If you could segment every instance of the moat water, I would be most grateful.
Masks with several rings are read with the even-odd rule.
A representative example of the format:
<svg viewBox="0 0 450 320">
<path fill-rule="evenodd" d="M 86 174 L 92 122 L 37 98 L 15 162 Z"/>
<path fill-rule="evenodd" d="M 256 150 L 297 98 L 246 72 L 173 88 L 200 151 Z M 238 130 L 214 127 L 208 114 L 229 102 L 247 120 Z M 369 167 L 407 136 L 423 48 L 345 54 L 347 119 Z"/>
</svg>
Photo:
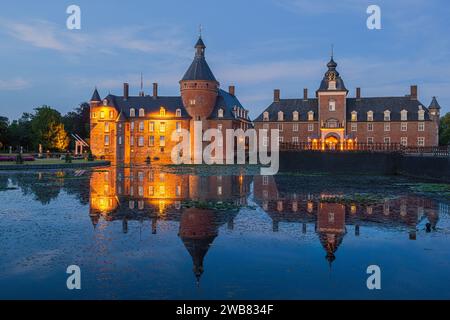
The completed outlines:
<svg viewBox="0 0 450 320">
<path fill-rule="evenodd" d="M 149 167 L 119 168 L 114 167 L 89 170 L 26 172 L 0 172 L 0 299 L 431 299 L 450 299 L 450 185 L 433 183 L 399 177 L 360 176 L 330 176 L 317 173 L 296 173 L 265 177 L 258 175 L 259 169 L 250 167 Z M 75 264 L 81 268 L 81 290 L 68 290 L 66 268 Z M 367 268 L 375 264 L 381 269 L 381 290 L 367 289 Z"/>
</svg>

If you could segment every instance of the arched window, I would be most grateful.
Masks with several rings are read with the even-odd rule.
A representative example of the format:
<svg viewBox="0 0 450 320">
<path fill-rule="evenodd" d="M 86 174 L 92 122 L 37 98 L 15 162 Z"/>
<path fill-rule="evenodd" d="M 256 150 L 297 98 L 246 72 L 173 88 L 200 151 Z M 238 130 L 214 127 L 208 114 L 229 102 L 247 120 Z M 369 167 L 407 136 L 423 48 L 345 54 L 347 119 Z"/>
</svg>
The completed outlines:
<svg viewBox="0 0 450 320">
<path fill-rule="evenodd" d="M 263 115 L 263 121 L 269 121 L 269 112 L 264 112 Z"/>
<path fill-rule="evenodd" d="M 136 109 L 132 108 L 130 110 L 130 117 L 135 117 L 135 110 Z"/>
<path fill-rule="evenodd" d="M 351 121 L 357 121 L 357 112 L 356 111 L 352 111 L 351 116 Z"/>
<path fill-rule="evenodd" d="M 279 111 L 278 114 L 278 121 L 283 121 L 284 119 L 284 113 L 281 111 Z"/>
<path fill-rule="evenodd" d="M 298 121 L 299 119 L 299 115 L 298 111 L 294 111 L 293 114 L 293 121 Z"/>
<path fill-rule="evenodd" d="M 374 120 L 373 115 L 373 111 L 368 111 L 367 114 L 367 121 L 372 121 Z"/>
<path fill-rule="evenodd" d="M 140 108 L 139 111 L 139 117 L 144 117 L 145 115 L 145 110 L 142 108 Z"/>
<path fill-rule="evenodd" d="M 176 109 L 176 117 L 181 117 L 181 109 Z"/>
<path fill-rule="evenodd" d="M 224 114 L 224 110 L 221 108 L 219 108 L 218 112 L 218 116 L 219 118 L 223 118 Z"/>
<path fill-rule="evenodd" d="M 401 121 L 406 121 L 408 120 L 407 113 L 408 113 L 407 110 L 403 109 L 401 112 Z"/>
<path fill-rule="evenodd" d="M 166 109 L 165 108 L 161 106 L 160 109 L 160 116 L 163 117 L 166 115 Z"/>
<path fill-rule="evenodd" d="M 314 112 L 313 111 L 309 111 L 308 114 L 308 121 L 313 121 L 314 119 Z"/>
<path fill-rule="evenodd" d="M 385 110 L 384 113 L 384 121 L 390 121 L 391 115 L 391 111 L 389 110 Z"/>
</svg>

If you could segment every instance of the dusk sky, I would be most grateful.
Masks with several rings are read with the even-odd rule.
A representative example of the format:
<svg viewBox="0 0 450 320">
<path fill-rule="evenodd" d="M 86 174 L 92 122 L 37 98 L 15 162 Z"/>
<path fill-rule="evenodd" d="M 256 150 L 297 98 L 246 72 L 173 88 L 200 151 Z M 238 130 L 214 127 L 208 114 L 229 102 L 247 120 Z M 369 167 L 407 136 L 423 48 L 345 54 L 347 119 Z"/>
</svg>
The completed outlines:
<svg viewBox="0 0 450 320">
<path fill-rule="evenodd" d="M 409 93 L 409 86 L 416 83 L 419 87 L 419 100 L 428 107 L 432 96 L 437 96 L 443 113 L 450 111 L 450 6 L 448 1 L 403 0 L 391 1 L 344 0 L 338 1 L 274 0 L 182 1 L 22 1 L 2 1 L 0 16 L 0 115 L 15 119 L 41 105 L 50 105 L 64 114 L 91 97 L 95 85 L 103 98 L 107 93 L 122 94 L 122 82 L 130 82 L 131 93 L 137 95 L 139 90 L 140 72 L 144 74 L 145 93 L 151 93 L 151 82 L 159 82 L 161 95 L 179 95 L 178 82 L 192 61 L 199 23 L 203 25 L 203 38 L 207 47 L 206 59 L 223 89 L 232 84 L 236 86 L 236 93 L 243 105 L 251 111 L 251 117 L 255 118 L 272 100 L 274 88 L 280 88 L 282 97 L 302 97 L 302 88 L 307 87 L 312 95 L 319 85 L 330 57 L 330 46 L 334 44 L 335 60 L 351 96 L 355 95 L 355 87 L 362 87 L 362 96 L 401 96 Z M 80 5 L 82 14 L 81 30 L 67 30 L 66 25 L 66 8 L 72 4 Z M 367 7 L 370 3 L 381 6 L 382 30 L 370 30 L 366 27 Z"/>
</svg>

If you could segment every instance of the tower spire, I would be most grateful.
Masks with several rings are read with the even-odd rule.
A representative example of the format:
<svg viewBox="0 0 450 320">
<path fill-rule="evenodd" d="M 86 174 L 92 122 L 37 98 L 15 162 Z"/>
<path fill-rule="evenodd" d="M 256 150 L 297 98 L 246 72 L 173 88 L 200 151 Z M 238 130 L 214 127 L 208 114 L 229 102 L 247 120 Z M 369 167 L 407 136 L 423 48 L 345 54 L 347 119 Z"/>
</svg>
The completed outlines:
<svg viewBox="0 0 450 320">
<path fill-rule="evenodd" d="M 333 61 L 334 55 L 334 44 L 331 44 L 331 58 Z"/>
</svg>

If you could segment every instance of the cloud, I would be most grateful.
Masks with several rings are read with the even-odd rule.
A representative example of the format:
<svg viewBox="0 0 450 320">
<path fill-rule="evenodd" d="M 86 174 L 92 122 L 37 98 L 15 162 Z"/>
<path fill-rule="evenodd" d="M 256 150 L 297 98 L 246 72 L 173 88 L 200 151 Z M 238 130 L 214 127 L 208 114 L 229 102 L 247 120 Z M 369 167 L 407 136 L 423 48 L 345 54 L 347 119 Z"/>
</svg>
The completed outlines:
<svg viewBox="0 0 450 320">
<path fill-rule="evenodd" d="M 180 31 L 176 27 L 158 26 L 148 26 L 142 27 L 134 26 L 130 26 L 119 28 L 112 30 L 110 28 L 90 33 L 86 33 L 82 30 L 68 30 L 64 26 L 43 20 L 33 20 L 25 22 L 20 22 L 1 19 L 0 26 L 3 32 L 10 37 L 37 48 L 48 49 L 67 54 L 92 54 L 93 49 L 103 53 L 114 54 L 119 50 L 125 50 L 149 53 L 169 53 L 177 55 L 184 53 L 182 49 L 186 47 L 180 37 Z"/>
<path fill-rule="evenodd" d="M 0 79 L 0 90 L 3 91 L 9 91 L 22 90 L 27 88 L 30 87 L 30 83 L 26 80 L 21 78 L 16 78 L 12 79 L 4 80 Z"/>
</svg>

